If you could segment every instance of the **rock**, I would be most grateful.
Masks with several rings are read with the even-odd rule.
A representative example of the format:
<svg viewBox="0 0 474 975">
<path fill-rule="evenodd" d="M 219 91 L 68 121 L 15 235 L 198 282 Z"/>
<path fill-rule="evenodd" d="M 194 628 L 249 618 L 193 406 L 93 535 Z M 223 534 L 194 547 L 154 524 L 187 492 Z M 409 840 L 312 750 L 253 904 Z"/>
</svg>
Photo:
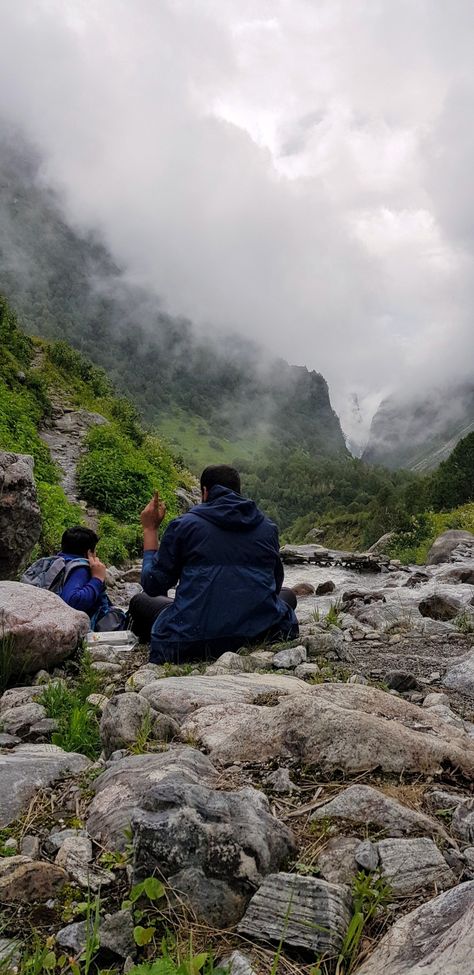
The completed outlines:
<svg viewBox="0 0 474 975">
<path fill-rule="evenodd" d="M 417 570 L 412 573 L 404 584 L 404 588 L 415 588 L 429 581 L 430 577 L 428 573 L 421 570 Z"/>
<path fill-rule="evenodd" d="M 227 705 L 236 702 L 252 702 L 265 695 L 282 696 L 294 694 L 306 693 L 310 690 L 305 683 L 292 676 L 268 674 L 239 674 L 216 677 L 200 676 L 170 677 L 145 685 L 140 692 L 155 710 L 168 714 L 178 722 L 192 712 L 205 706 L 216 703 Z"/>
<path fill-rule="evenodd" d="M 108 950 L 119 957 L 124 959 L 135 954 L 136 948 L 133 935 L 134 924 L 131 912 L 126 910 L 122 910 L 106 918 L 100 922 L 98 933 L 98 939 L 100 947 Z M 86 945 L 87 921 L 71 923 L 56 933 L 56 942 L 62 948 L 67 950 L 77 957 L 83 952 Z"/>
<path fill-rule="evenodd" d="M 449 698 L 446 694 L 442 693 L 433 693 L 427 694 L 423 701 L 423 707 L 431 707 L 441 705 L 449 706 Z"/>
<path fill-rule="evenodd" d="M 456 878 L 436 845 L 430 838 L 424 837 L 396 839 L 390 838 L 379 841 L 376 845 L 382 874 L 388 882 L 394 895 L 398 897 L 412 896 L 422 890 L 427 890 L 432 888 L 443 889 L 453 886 L 456 882 Z"/>
<path fill-rule="evenodd" d="M 336 587 L 334 582 L 331 580 L 327 581 L 319 584 L 316 588 L 316 593 L 315 591 L 316 596 L 321 596 L 329 594 L 335 591 Z"/>
<path fill-rule="evenodd" d="M 100 723 L 100 732 L 102 744 L 107 758 L 115 750 L 130 746 L 136 742 L 137 738 L 145 727 L 151 732 L 154 713 L 147 701 L 138 693 L 130 692 L 113 696 L 104 707 Z"/>
<path fill-rule="evenodd" d="M 60 748 L 48 744 L 44 745 L 26 744 L 20 745 L 6 753 L 0 753 L 0 780 L 2 784 L 0 795 L 0 828 L 14 821 L 28 805 L 37 790 L 49 786 L 69 773 L 77 773 L 85 770 L 91 763 L 84 755 L 65 752 Z"/>
<path fill-rule="evenodd" d="M 320 667 L 315 663 L 302 663 L 295 668 L 295 677 L 302 679 L 312 678 L 321 673 Z"/>
<path fill-rule="evenodd" d="M 10 851 L 15 851 L 15 853 L 18 849 L 18 842 L 14 837 L 10 837 L 5 841 L 4 845 L 4 848 Z"/>
<path fill-rule="evenodd" d="M 323 880 L 286 873 L 269 875 L 253 897 L 245 914 L 238 927 L 239 932 L 249 937 L 262 941 L 308 949 L 314 952 L 336 956 L 339 952 L 351 918 L 351 897 L 346 887 L 328 883 Z"/>
<path fill-rule="evenodd" d="M 140 808 L 148 791 L 157 786 L 160 782 L 172 780 L 173 776 L 179 775 L 180 779 L 192 784 L 201 782 L 212 784 L 216 777 L 216 772 L 209 759 L 195 749 L 184 746 L 171 746 L 167 752 L 129 756 L 114 763 L 94 781 L 95 796 L 90 806 L 87 827 L 90 836 L 109 850 L 124 850 L 127 842 L 125 834 L 135 810 Z"/>
<path fill-rule="evenodd" d="M 51 679 L 50 674 L 45 670 L 39 670 L 34 677 L 32 683 L 39 686 L 48 684 Z"/>
<path fill-rule="evenodd" d="M 8 748 L 12 748 L 16 745 L 21 743 L 21 739 L 16 736 L 0 732 L 0 749 Z"/>
<path fill-rule="evenodd" d="M 296 848 L 289 828 L 272 816 L 268 801 L 262 793 L 250 788 L 243 788 L 236 792 L 219 792 L 207 786 L 191 784 L 174 773 L 147 792 L 141 809 L 136 809 L 131 821 L 134 834 L 134 879 L 140 881 L 155 871 L 167 878 L 171 887 L 186 897 L 197 916 L 218 927 L 226 927 L 240 919 L 253 889 L 261 883 L 264 876 L 284 865 Z"/>
<path fill-rule="evenodd" d="M 452 832 L 458 837 L 469 844 L 474 843 L 474 799 L 470 798 L 465 801 L 458 804 L 453 815 L 451 825 Z"/>
<path fill-rule="evenodd" d="M 36 673 L 40 668 L 54 666 L 66 659 L 76 648 L 79 642 L 89 630 L 90 621 L 86 614 L 70 608 L 60 597 L 49 591 L 14 582 L 0 582 L 0 613 L 3 635 L 12 639 L 14 650 L 13 673 Z"/>
<path fill-rule="evenodd" d="M 423 832 L 432 835 L 444 834 L 442 826 L 435 820 L 406 806 L 369 785 L 357 784 L 344 789 L 333 799 L 316 809 L 311 817 L 312 821 L 327 820 L 334 820 L 362 826 L 370 826 L 380 830 L 385 830 L 393 836 L 416 834 Z"/>
<path fill-rule="evenodd" d="M 467 655 L 461 661 L 448 668 L 443 679 L 443 685 L 448 688 L 465 694 L 470 697 L 474 696 L 474 650 Z"/>
<path fill-rule="evenodd" d="M 38 836 L 30 834 L 27 834 L 22 837 L 20 847 L 20 851 L 22 855 L 34 860 L 40 858 L 40 840 Z"/>
<path fill-rule="evenodd" d="M 467 802 L 469 798 L 455 793 L 449 793 L 443 790 L 435 789 L 427 793 L 426 797 L 431 804 L 434 810 L 443 810 L 452 809 L 453 811 L 462 803 Z"/>
<path fill-rule="evenodd" d="M 224 653 L 212 664 L 206 668 L 206 676 L 217 676 L 225 674 L 244 673 L 253 672 L 256 668 L 255 664 L 251 655 L 241 655 L 230 651 Z"/>
<path fill-rule="evenodd" d="M 373 554 L 384 554 L 390 546 L 395 534 L 394 532 L 386 532 L 371 546 L 367 550 L 368 553 Z"/>
<path fill-rule="evenodd" d="M 354 855 L 357 866 L 369 872 L 373 872 L 377 869 L 379 862 L 379 853 L 376 845 L 369 840 L 366 840 L 358 845 Z"/>
<path fill-rule="evenodd" d="M 0 699 L 0 716 L 6 711 L 20 707 L 24 705 L 38 700 L 41 696 L 43 692 L 43 688 L 27 686 L 25 687 L 18 687 L 7 689 Z"/>
<path fill-rule="evenodd" d="M 401 918 L 385 935 L 366 961 L 356 969 L 355 975 L 434 975 L 472 975 L 472 961 L 474 949 L 474 880 L 459 885 L 422 905 L 409 914 Z"/>
<path fill-rule="evenodd" d="M 307 653 L 305 646 L 297 646 L 282 650 L 274 654 L 272 663 L 275 668 L 282 669 L 286 668 L 289 669 L 294 668 L 306 661 Z"/>
<path fill-rule="evenodd" d="M 341 630 L 333 626 L 330 630 L 322 630 L 315 634 L 304 637 L 302 641 L 308 652 L 309 659 L 322 656 L 328 659 L 336 659 L 345 660 L 347 655 L 347 646 L 344 642 L 343 634 Z"/>
<path fill-rule="evenodd" d="M 312 584 L 305 582 L 300 582 L 292 586 L 292 590 L 299 599 L 307 597 L 315 594 L 315 588 Z"/>
<path fill-rule="evenodd" d="M 154 682 L 162 676 L 164 676 L 164 670 L 162 666 L 149 663 L 146 664 L 129 677 L 126 683 L 127 688 L 133 691 L 139 692 L 146 685 Z"/>
<path fill-rule="evenodd" d="M 81 886 L 94 892 L 108 885 L 115 879 L 113 873 L 99 868 L 90 866 L 93 857 L 92 844 L 88 837 L 83 833 L 65 838 L 61 845 L 56 857 L 55 862 L 64 869 L 73 880 Z"/>
<path fill-rule="evenodd" d="M 265 785 L 270 788 L 271 791 L 281 794 L 290 794 L 295 791 L 298 791 L 298 787 L 292 782 L 288 768 L 280 767 L 268 775 L 267 775 L 264 781 Z"/>
<path fill-rule="evenodd" d="M 46 861 L 33 860 L 20 855 L 0 859 L 0 901 L 7 903 L 25 903 L 44 902 L 50 898 L 54 898 L 67 880 L 67 874 L 57 866 Z"/>
<path fill-rule="evenodd" d="M 470 561 L 443 571 L 436 574 L 436 579 L 441 582 L 454 585 L 459 584 L 463 584 L 474 585 L 474 561 Z"/>
<path fill-rule="evenodd" d="M 14 579 L 25 562 L 40 537 L 42 521 L 33 473 L 34 461 L 31 456 L 0 451 L 0 579 Z"/>
<path fill-rule="evenodd" d="M 88 703 L 95 707 L 102 713 L 109 700 L 107 696 L 98 693 L 92 693 L 86 699 Z"/>
<path fill-rule="evenodd" d="M 422 616 L 445 622 L 455 619 L 463 610 L 463 602 L 448 593 L 436 592 L 424 597 L 420 602 L 418 606 L 420 612 Z"/>
<path fill-rule="evenodd" d="M 452 556 L 459 544 L 466 541 L 474 544 L 474 535 L 467 531 L 461 530 L 448 530 L 441 535 L 436 539 L 428 553 L 427 560 L 427 565 L 435 565 L 451 561 Z"/>
<path fill-rule="evenodd" d="M 2 972 L 6 975 L 11 971 L 18 971 L 20 966 L 21 956 L 21 947 L 20 943 L 12 939 L 0 937 L 0 965 Z"/>
<path fill-rule="evenodd" d="M 65 842 L 72 838 L 82 837 L 86 837 L 87 833 L 83 830 L 78 830 L 70 828 L 68 828 L 58 831 L 52 831 L 45 841 L 44 844 L 45 851 L 49 854 L 53 854 L 60 850 Z"/>
<path fill-rule="evenodd" d="M 384 680 L 388 687 L 402 693 L 414 690 L 420 690 L 422 686 L 414 675 L 401 671 L 397 671 L 393 670 L 386 673 Z"/>
<path fill-rule="evenodd" d="M 323 850 L 319 855 L 317 861 L 317 866 L 323 879 L 330 883 L 351 885 L 358 868 L 355 858 L 355 851 L 360 845 L 360 841 L 357 837 L 347 836 L 339 836 L 330 839 Z"/>
<path fill-rule="evenodd" d="M 294 759 L 330 770 L 338 768 L 346 772 L 378 768 L 385 772 L 434 772 L 447 767 L 458 768 L 470 777 L 474 770 L 474 742 L 463 732 L 447 724 L 430 712 L 370 686 L 325 683 L 318 685 L 305 685 L 308 693 L 291 695 L 281 700 L 276 707 L 258 707 L 246 704 L 232 704 L 204 707 L 187 718 L 181 729 L 182 739 L 196 741 L 210 753 L 212 760 L 226 764 Z"/>
<path fill-rule="evenodd" d="M 234 950 L 231 954 L 221 959 L 218 967 L 224 969 L 227 973 L 227 975 L 257 975 L 257 973 L 248 957 L 238 950 Z"/>
<path fill-rule="evenodd" d="M 30 730 L 31 726 L 45 718 L 46 718 L 46 711 L 44 707 L 36 703 L 32 702 L 17 707 L 2 711 L 0 720 L 2 729 L 5 733 L 15 735 L 22 737 L 26 736 Z"/>
<path fill-rule="evenodd" d="M 104 676 L 111 676 L 120 675 L 122 671 L 122 667 L 121 664 L 117 663 L 99 660 L 95 660 L 91 665 L 91 669 L 99 673 Z"/>
</svg>

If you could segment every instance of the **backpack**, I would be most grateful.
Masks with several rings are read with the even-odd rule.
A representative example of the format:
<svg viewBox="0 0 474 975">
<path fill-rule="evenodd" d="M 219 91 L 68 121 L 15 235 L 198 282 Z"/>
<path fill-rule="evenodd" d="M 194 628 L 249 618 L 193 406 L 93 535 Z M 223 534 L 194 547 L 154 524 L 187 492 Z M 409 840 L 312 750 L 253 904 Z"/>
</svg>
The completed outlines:
<svg viewBox="0 0 474 975">
<path fill-rule="evenodd" d="M 60 556 L 42 557 L 36 561 L 25 571 L 20 580 L 21 583 L 32 585 L 36 587 L 46 589 L 59 595 L 61 592 L 71 572 L 76 568 L 82 566 L 90 567 L 87 559 L 78 557 L 77 559 L 67 560 Z"/>
</svg>

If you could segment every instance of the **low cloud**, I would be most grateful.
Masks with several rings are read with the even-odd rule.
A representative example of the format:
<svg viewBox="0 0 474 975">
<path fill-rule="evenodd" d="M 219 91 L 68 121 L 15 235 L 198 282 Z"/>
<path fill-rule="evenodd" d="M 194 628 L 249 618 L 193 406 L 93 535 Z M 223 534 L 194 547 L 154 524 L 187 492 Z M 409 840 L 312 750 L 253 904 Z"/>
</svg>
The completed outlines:
<svg viewBox="0 0 474 975">
<path fill-rule="evenodd" d="M 155 290 L 167 310 L 188 316 L 200 326 L 239 332 L 263 343 L 270 351 L 323 372 L 329 383 L 334 404 L 349 435 L 362 440 L 377 402 L 393 389 L 414 390 L 467 377 L 474 353 L 472 273 L 474 192 L 471 179 L 474 144 L 470 123 L 474 98 L 471 44 L 474 10 L 468 0 L 435 5 L 422 0 L 340 2 L 203 0 L 194 5 L 183 0 L 96 0 L 32 0 L 27 4 L 0 0 L 2 55 L 0 62 L 0 114 L 24 128 L 45 156 L 44 180 L 61 190 L 68 217 L 80 228 L 97 227 L 133 282 Z"/>
</svg>

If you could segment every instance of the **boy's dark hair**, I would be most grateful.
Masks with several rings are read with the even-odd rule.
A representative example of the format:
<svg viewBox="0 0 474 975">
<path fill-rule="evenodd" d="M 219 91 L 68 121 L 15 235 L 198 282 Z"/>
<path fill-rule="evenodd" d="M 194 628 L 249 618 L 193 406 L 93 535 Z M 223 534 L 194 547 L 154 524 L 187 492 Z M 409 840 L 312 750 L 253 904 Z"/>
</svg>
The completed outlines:
<svg viewBox="0 0 474 975">
<path fill-rule="evenodd" d="M 93 552 L 95 549 L 99 540 L 97 534 L 91 529 L 81 526 L 75 526 L 66 530 L 63 534 L 61 544 L 61 549 L 63 553 L 76 555 L 86 557 L 89 550 Z"/>
<path fill-rule="evenodd" d="M 202 491 L 205 487 L 209 490 L 216 485 L 220 485 L 240 494 L 241 490 L 241 486 L 240 475 L 236 469 L 228 465 L 210 465 L 202 472 L 200 482 Z"/>
</svg>

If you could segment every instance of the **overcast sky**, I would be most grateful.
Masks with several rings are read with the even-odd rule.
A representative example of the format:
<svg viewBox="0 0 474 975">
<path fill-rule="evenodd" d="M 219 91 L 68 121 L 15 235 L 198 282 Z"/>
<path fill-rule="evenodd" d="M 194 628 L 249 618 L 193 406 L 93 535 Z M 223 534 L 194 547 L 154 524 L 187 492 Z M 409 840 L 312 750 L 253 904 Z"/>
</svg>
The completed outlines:
<svg viewBox="0 0 474 975">
<path fill-rule="evenodd" d="M 474 302 L 474 2 L 468 0 L 101 0 L 0 0 L 0 112 L 25 127 L 46 154 L 45 177 L 64 191 L 69 217 L 82 226 L 96 225 L 133 279 L 153 287 L 170 311 L 258 339 L 276 353 L 321 371 L 329 381 L 332 400 L 348 433 L 355 432 L 350 413 L 351 394 L 359 395 L 365 425 L 381 397 L 393 388 L 418 389 L 427 384 L 472 375 L 474 340 L 472 313 Z"/>
</svg>

